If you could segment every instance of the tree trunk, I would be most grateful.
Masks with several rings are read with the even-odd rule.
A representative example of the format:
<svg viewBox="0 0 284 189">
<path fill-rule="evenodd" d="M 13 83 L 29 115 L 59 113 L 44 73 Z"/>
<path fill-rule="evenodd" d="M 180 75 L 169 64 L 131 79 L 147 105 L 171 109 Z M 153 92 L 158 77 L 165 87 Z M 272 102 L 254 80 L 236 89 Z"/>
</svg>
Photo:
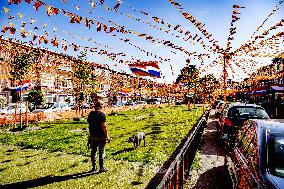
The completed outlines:
<svg viewBox="0 0 284 189">
<path fill-rule="evenodd" d="M 22 102 L 22 86 L 20 89 L 20 107 L 19 105 L 20 111 L 20 128 L 22 128 L 22 108 L 21 110 Z"/>
</svg>

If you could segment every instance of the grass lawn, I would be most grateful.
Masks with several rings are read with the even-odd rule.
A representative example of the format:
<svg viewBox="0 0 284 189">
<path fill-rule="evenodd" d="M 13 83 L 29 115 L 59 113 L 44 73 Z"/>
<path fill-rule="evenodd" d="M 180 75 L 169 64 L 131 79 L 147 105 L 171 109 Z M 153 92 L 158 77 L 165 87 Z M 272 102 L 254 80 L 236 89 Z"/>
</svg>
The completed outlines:
<svg viewBox="0 0 284 189">
<path fill-rule="evenodd" d="M 44 185 L 52 188 L 57 187 L 93 188 L 90 186 L 96 186 L 96 188 L 142 188 L 146 186 L 151 177 L 153 177 L 157 168 L 163 164 L 173 152 L 182 139 L 183 139 L 202 114 L 202 107 L 188 112 L 186 106 L 167 106 L 159 108 L 151 108 L 139 110 L 133 110 L 110 115 L 107 116 L 107 126 L 110 132 L 111 142 L 107 144 L 106 150 L 107 164 L 110 171 L 106 173 L 83 176 L 78 178 L 72 175 L 86 171 L 92 167 L 88 157 L 90 153 L 86 146 L 88 134 L 88 126 L 86 122 L 78 123 L 66 120 L 59 123 L 53 122 L 52 123 L 39 125 L 43 129 L 18 133 L 14 133 L 8 132 L 3 129 L 0 134 L 0 162 L 2 162 L 0 168 L 0 184 L 15 183 L 22 181 L 34 180 L 40 182 L 40 178 L 48 180 L 48 175 L 54 175 L 53 184 L 43 181 Z M 135 151 L 132 144 L 127 142 L 128 138 L 140 131 L 146 132 L 146 147 L 140 145 Z M 13 146 L 25 147 L 24 151 L 21 148 Z"/>
</svg>

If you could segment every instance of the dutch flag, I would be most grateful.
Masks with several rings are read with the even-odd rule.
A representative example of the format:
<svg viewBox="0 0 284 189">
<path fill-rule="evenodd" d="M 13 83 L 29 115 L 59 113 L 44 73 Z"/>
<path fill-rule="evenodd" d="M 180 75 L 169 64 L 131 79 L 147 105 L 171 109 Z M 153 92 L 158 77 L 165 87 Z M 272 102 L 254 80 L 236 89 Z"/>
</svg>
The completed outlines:
<svg viewBox="0 0 284 189">
<path fill-rule="evenodd" d="M 30 84 L 30 80 L 26 80 L 21 83 L 23 84 L 19 83 L 19 84 L 16 88 L 16 92 L 25 91 L 27 90 Z"/>
<path fill-rule="evenodd" d="M 137 62 L 139 63 L 129 64 L 130 69 L 133 73 L 134 74 L 138 76 L 147 76 L 160 78 L 161 76 L 161 72 L 159 70 L 158 62 Z"/>
</svg>

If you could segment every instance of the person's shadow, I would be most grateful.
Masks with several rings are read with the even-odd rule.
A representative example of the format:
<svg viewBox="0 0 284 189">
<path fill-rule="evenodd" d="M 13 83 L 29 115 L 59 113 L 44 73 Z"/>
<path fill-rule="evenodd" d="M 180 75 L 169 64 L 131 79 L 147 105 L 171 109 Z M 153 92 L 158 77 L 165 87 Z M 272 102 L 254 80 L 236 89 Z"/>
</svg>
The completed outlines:
<svg viewBox="0 0 284 189">
<path fill-rule="evenodd" d="M 35 187 L 42 186 L 56 182 L 60 182 L 72 179 L 74 179 L 86 177 L 98 173 L 90 172 L 92 171 L 87 171 L 85 172 L 79 173 L 62 176 L 54 176 L 50 175 L 43 177 L 38 178 L 31 180 L 14 183 L 9 184 L 1 185 L 0 186 L 1 189 L 13 189 L 15 188 L 20 189 L 31 188 Z"/>
</svg>

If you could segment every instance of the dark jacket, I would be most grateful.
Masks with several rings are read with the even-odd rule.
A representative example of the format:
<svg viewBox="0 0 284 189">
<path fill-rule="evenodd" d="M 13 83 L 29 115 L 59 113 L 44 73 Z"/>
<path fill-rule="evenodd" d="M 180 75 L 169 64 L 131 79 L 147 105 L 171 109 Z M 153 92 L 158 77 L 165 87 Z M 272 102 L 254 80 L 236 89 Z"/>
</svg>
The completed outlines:
<svg viewBox="0 0 284 189">
<path fill-rule="evenodd" d="M 106 114 L 104 112 L 96 111 L 91 111 L 89 115 L 87 120 L 89 124 L 89 128 L 90 136 L 93 137 L 106 137 L 103 130 L 102 123 L 106 122 Z"/>
</svg>

